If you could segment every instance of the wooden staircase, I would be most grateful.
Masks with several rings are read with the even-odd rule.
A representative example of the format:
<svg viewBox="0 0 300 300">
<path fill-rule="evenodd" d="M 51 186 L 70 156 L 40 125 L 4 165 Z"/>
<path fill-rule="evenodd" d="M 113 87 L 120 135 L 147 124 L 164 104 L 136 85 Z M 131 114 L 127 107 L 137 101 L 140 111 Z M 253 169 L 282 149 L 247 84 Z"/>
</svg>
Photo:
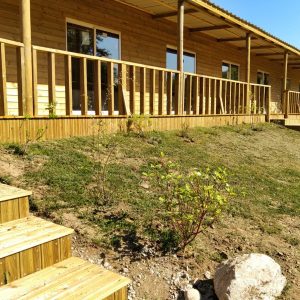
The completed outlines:
<svg viewBox="0 0 300 300">
<path fill-rule="evenodd" d="M 127 300 L 127 285 L 131 282 L 127 278 L 120 276 L 101 267 L 71 256 L 71 237 L 73 230 L 29 215 L 29 200 L 30 192 L 9 186 L 0 184 L 0 299 L 6 300 L 33 299 L 90 299 Z"/>
</svg>

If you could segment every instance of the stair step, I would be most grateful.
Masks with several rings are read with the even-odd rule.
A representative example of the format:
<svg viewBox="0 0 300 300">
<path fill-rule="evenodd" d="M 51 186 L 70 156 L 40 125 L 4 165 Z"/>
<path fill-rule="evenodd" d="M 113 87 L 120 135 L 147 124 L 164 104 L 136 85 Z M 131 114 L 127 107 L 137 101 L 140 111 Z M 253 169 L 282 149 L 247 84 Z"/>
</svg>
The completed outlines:
<svg viewBox="0 0 300 300">
<path fill-rule="evenodd" d="M 29 197 L 32 193 L 28 191 L 17 188 L 3 184 L 0 184 L 0 224 L 11 221 L 23 218 L 29 216 Z"/>
<path fill-rule="evenodd" d="M 32 216 L 2 224 L 0 224 L 0 286 L 13 281 L 50 266 L 63 260 L 71 256 L 71 236 L 73 230 L 47 221 L 36 217 Z"/>
<path fill-rule="evenodd" d="M 72 257 L 59 263 L 9 284 L 0 288 L 0 299 L 12 300 L 39 299 L 60 299 L 69 300 L 74 299 L 78 300 L 85 299 L 106 299 L 123 300 L 127 299 L 127 286 L 130 282 L 130 280 L 107 270 L 78 258 Z"/>
</svg>

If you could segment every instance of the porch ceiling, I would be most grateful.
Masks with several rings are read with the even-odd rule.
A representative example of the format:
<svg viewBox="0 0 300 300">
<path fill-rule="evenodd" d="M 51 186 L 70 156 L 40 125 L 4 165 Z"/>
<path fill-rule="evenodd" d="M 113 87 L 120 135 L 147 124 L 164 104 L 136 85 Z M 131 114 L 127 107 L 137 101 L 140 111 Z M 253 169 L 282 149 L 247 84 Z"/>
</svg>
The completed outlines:
<svg viewBox="0 0 300 300">
<path fill-rule="evenodd" d="M 258 56 L 266 58 L 276 62 L 283 63 L 284 59 L 284 52 L 288 51 L 290 55 L 290 63 L 300 62 L 300 50 L 271 35 L 259 28 L 221 8 L 205 0 L 186 0 L 185 9 L 185 27 L 189 29 L 191 33 L 196 35 L 200 33 L 207 35 L 221 43 L 228 43 L 242 50 L 246 48 L 246 33 L 252 33 L 252 52 Z M 177 0 L 115 0 L 143 11 L 152 15 L 156 19 L 164 19 L 177 23 Z"/>
</svg>

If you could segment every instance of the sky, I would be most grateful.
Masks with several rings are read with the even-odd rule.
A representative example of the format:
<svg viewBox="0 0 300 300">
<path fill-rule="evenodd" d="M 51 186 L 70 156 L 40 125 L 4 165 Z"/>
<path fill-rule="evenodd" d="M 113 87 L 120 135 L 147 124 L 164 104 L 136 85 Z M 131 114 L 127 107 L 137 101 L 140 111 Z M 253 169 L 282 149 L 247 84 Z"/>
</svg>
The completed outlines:
<svg viewBox="0 0 300 300">
<path fill-rule="evenodd" d="M 248 21 L 290 44 L 300 49 L 300 0 L 212 0 L 210 1 Z"/>
</svg>

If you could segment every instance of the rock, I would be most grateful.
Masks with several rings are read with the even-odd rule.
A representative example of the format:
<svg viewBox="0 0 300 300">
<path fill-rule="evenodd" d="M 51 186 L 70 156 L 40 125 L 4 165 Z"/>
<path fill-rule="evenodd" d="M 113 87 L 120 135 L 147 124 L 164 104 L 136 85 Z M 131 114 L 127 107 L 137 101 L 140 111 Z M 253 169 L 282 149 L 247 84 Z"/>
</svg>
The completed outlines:
<svg viewBox="0 0 300 300">
<path fill-rule="evenodd" d="M 204 277 L 207 279 L 211 279 L 212 277 L 210 272 L 208 271 L 207 270 L 204 274 Z"/>
<path fill-rule="evenodd" d="M 276 297 L 280 296 L 286 284 L 286 278 L 282 275 L 281 268 L 271 257 L 261 254 L 245 254 L 247 255 L 242 255 L 224 262 L 217 268 L 214 280 L 214 284 L 215 292 L 219 299 L 220 300 L 241 300 L 239 299 L 248 300 L 272 300 Z"/>
<path fill-rule="evenodd" d="M 184 292 L 184 299 L 187 300 L 201 300 L 201 296 L 199 292 L 199 291 L 193 288 L 189 289 Z"/>
</svg>

